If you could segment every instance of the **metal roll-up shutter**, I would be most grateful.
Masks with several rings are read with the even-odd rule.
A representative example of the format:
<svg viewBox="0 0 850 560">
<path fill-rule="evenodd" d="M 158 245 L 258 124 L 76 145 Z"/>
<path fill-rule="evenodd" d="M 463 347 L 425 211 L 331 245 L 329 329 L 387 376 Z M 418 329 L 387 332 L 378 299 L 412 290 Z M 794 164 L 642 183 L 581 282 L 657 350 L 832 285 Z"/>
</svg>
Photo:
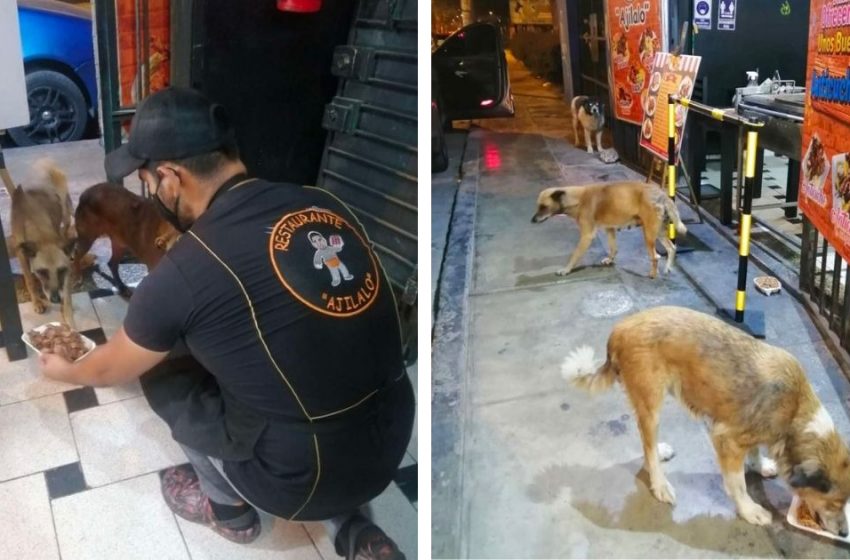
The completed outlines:
<svg viewBox="0 0 850 560">
<path fill-rule="evenodd" d="M 318 180 L 319 185 L 342 199 L 357 215 L 370 237 L 393 286 L 400 304 L 409 360 L 415 349 L 415 320 L 417 253 L 417 19 L 415 0 L 361 0 L 357 7 L 348 44 L 336 48 L 331 71 L 341 79 L 337 94 L 325 109 L 323 125 L 329 132 Z"/>
</svg>

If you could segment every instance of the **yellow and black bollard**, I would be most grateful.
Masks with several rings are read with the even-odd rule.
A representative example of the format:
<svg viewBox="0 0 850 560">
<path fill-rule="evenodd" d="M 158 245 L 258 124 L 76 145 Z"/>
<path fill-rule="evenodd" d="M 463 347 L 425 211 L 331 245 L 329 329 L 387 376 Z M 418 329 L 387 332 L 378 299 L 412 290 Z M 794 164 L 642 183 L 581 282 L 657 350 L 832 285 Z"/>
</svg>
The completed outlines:
<svg viewBox="0 0 850 560">
<path fill-rule="evenodd" d="M 752 201 L 755 176 L 755 167 L 758 138 L 758 132 L 750 129 L 747 133 L 743 205 L 740 218 L 740 229 L 739 260 L 737 289 L 735 301 L 735 321 L 740 323 L 744 321 L 744 316 L 746 300 L 746 287 L 752 218 Z"/>
<path fill-rule="evenodd" d="M 675 205 L 676 183 L 676 142 L 675 111 L 676 106 L 672 95 L 668 95 L 668 143 L 667 172 L 668 194 Z M 668 223 L 668 233 L 669 239 L 675 243 L 676 235 L 676 227 L 672 220 Z"/>
<path fill-rule="evenodd" d="M 669 175 L 675 178 L 673 165 L 675 161 L 675 114 L 671 105 L 681 105 L 701 117 L 712 118 L 730 125 L 744 128 L 747 132 L 745 168 L 741 170 L 744 177 L 742 197 L 743 201 L 740 216 L 740 234 L 738 276 L 734 309 L 721 304 L 706 291 L 705 295 L 715 302 L 720 313 L 757 338 L 765 338 L 764 312 L 758 309 L 750 310 L 745 317 L 746 289 L 752 220 L 752 203 L 756 166 L 756 152 L 758 148 L 758 129 L 764 124 L 759 122 L 690 100 L 671 95 L 668 99 L 668 152 Z M 671 195 L 675 193 L 675 179 L 668 183 L 668 188 Z"/>
</svg>

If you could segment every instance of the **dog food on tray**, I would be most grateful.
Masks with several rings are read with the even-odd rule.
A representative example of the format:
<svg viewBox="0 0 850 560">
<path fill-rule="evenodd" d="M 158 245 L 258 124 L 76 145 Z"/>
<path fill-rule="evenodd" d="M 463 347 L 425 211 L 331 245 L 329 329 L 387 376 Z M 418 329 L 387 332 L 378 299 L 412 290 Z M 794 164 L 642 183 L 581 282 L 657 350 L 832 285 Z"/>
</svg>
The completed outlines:
<svg viewBox="0 0 850 560">
<path fill-rule="evenodd" d="M 786 518 L 789 523 L 796 528 L 838 541 L 850 544 L 850 537 L 843 537 L 832 533 L 823 528 L 816 515 L 804 501 L 800 497 L 795 495 L 792 499 Z M 845 507 L 845 515 L 849 514 L 850 504 Z"/>
<path fill-rule="evenodd" d="M 89 349 L 80 334 L 70 329 L 69 325 L 61 324 L 52 324 L 43 328 L 33 329 L 27 333 L 33 346 L 40 351 L 45 351 L 59 355 L 70 361 L 75 361 L 88 352 Z"/>
<path fill-rule="evenodd" d="M 804 501 L 800 501 L 797 511 L 797 521 L 802 525 L 810 529 L 821 530 L 822 528 L 816 519 L 814 513 L 810 510 L 808 506 Z"/>
<path fill-rule="evenodd" d="M 766 295 L 770 295 L 778 292 L 781 290 L 782 286 L 778 279 L 770 276 L 760 276 L 755 278 L 754 279 L 754 284 L 758 290 Z"/>
</svg>

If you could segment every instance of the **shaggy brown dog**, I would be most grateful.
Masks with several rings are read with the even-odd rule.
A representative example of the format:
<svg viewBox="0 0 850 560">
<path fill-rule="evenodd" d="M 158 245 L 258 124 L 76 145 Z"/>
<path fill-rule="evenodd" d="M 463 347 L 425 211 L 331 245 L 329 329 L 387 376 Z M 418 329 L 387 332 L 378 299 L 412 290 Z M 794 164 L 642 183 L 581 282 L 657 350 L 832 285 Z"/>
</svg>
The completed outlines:
<svg viewBox="0 0 850 560">
<path fill-rule="evenodd" d="M 143 198 L 118 185 L 103 183 L 90 187 L 82 193 L 75 215 L 75 222 L 78 237 L 74 262 L 78 264 L 96 239 L 102 236 L 109 236 L 113 252 L 108 264 L 113 283 L 122 295 L 129 296 L 131 291 L 120 279 L 118 267 L 121 258 L 129 251 L 150 269 L 154 267 L 179 236 L 178 232 L 160 216 L 152 201 Z M 75 275 L 78 279 L 81 271 L 76 267 Z"/>
<path fill-rule="evenodd" d="M 664 235 L 659 235 L 666 219 L 672 220 L 680 234 L 687 234 L 687 228 L 682 222 L 674 203 L 658 186 L 638 181 L 622 181 L 600 184 L 551 188 L 545 189 L 538 196 L 537 211 L 531 219 L 532 223 L 540 223 L 552 216 L 561 214 L 570 216 L 576 220 L 580 229 L 580 240 L 565 268 L 558 271 L 558 275 L 568 275 L 592 243 L 597 228 L 604 227 L 608 234 L 609 256 L 601 262 L 606 265 L 613 264 L 617 252 L 616 239 L 616 229 L 638 225 L 643 227 L 646 245 L 651 261 L 650 278 L 656 278 L 658 256 L 655 250 L 656 239 L 660 239 L 667 252 L 666 274 L 674 264 L 676 248 L 674 244 Z"/>
<path fill-rule="evenodd" d="M 34 311 L 39 314 L 44 313 L 47 307 L 47 296 L 54 305 L 61 303 L 63 320 L 71 327 L 75 326 L 71 296 L 70 257 L 74 245 L 73 230 L 71 223 L 71 203 L 68 193 L 66 176 L 51 160 L 43 159 L 35 162 L 33 179 L 25 188 L 20 185 L 11 194 L 11 229 L 10 244 L 19 261 L 25 284 L 30 296 Z"/>
<path fill-rule="evenodd" d="M 608 340 L 606 362 L 597 368 L 591 347 L 580 347 L 563 362 L 562 373 L 575 384 L 590 391 L 601 391 L 620 381 L 636 413 L 652 494 L 661 501 L 673 504 L 676 496 L 659 463 L 673 455 L 669 446 L 655 443 L 664 394 L 668 392 L 677 397 L 692 414 L 707 421 L 727 492 L 734 502 L 739 515 L 751 524 L 764 525 L 771 523 L 771 513 L 753 501 L 747 492 L 744 471 L 746 458 L 751 468 L 767 477 L 779 473 L 816 514 L 826 530 L 844 537 L 849 533 L 844 508 L 850 494 L 850 453 L 828 414 L 814 393 L 799 362 L 789 352 L 757 340 L 717 318 L 682 307 L 658 307 L 632 315 L 616 324 Z M 759 445 L 767 446 L 772 460 L 759 455 Z"/>
</svg>

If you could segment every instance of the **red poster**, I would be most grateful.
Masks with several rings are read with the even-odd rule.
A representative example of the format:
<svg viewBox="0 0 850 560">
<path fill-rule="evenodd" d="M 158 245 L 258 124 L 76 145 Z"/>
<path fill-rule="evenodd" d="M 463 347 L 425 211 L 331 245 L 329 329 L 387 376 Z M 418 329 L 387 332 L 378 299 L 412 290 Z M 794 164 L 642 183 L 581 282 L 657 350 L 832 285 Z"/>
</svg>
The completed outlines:
<svg viewBox="0 0 850 560">
<path fill-rule="evenodd" d="M 662 43 L 662 31 L 661 4 L 660 0 L 606 0 L 607 37 L 609 68 L 609 82 L 615 117 L 621 120 L 640 125 L 643 120 L 643 109 L 641 103 L 641 94 L 647 89 L 655 53 L 660 50 Z"/>
<path fill-rule="evenodd" d="M 133 106 L 139 102 L 138 91 L 141 87 L 142 73 L 137 62 L 144 57 L 143 45 L 136 43 L 136 19 L 135 8 L 137 3 L 132 0 L 117 0 L 116 8 L 118 43 L 120 94 L 120 105 L 125 106 Z M 170 32 L 170 0 L 149 0 L 147 20 L 149 28 L 148 60 L 140 60 L 144 70 L 150 66 L 150 93 L 155 92 L 168 86 L 170 78 L 169 58 Z M 140 29 L 145 18 L 141 17 L 139 23 Z M 137 52 L 142 47 L 142 53 Z"/>
<path fill-rule="evenodd" d="M 806 103 L 804 115 L 799 206 L 807 217 L 845 260 L 850 260 L 850 153 L 850 70 L 850 3 L 846 0 L 812 0 L 809 25 Z"/>
</svg>

